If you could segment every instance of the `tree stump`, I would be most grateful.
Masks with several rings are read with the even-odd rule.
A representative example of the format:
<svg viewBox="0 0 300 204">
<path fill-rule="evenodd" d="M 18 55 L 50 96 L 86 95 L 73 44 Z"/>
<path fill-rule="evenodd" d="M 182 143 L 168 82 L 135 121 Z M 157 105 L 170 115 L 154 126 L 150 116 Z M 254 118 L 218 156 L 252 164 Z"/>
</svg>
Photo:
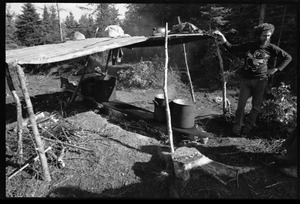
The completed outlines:
<svg viewBox="0 0 300 204">
<path fill-rule="evenodd" d="M 174 172 L 177 178 L 182 178 L 185 184 L 190 178 L 190 171 L 198 169 L 210 175 L 222 183 L 222 184 L 227 185 L 227 182 L 221 179 L 221 177 L 233 178 L 237 178 L 239 174 L 246 173 L 252 170 L 256 169 L 256 167 L 241 167 L 233 166 L 214 161 L 210 159 L 197 150 L 196 148 L 181 147 L 175 150 L 174 154 L 172 154 L 172 159 L 174 167 Z"/>
</svg>

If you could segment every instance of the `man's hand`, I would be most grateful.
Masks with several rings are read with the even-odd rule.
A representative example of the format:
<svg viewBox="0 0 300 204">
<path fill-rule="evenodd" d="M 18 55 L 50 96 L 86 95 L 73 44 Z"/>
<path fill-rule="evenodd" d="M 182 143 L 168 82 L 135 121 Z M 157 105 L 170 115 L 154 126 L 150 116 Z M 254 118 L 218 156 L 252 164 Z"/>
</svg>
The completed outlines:
<svg viewBox="0 0 300 204">
<path fill-rule="evenodd" d="M 268 69 L 267 73 L 268 75 L 272 75 L 279 69 L 275 68 L 272 68 L 274 69 Z"/>
<path fill-rule="evenodd" d="M 227 41 L 224 35 L 218 30 L 217 30 L 213 32 L 213 36 L 216 36 L 217 40 L 221 41 L 221 43 L 225 43 Z"/>
</svg>

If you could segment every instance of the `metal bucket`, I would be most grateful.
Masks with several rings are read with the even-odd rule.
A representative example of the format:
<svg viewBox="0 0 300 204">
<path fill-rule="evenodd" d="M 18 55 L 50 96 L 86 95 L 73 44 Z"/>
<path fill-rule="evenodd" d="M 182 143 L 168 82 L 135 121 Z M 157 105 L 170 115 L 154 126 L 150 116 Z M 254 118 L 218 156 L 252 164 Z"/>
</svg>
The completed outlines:
<svg viewBox="0 0 300 204">
<path fill-rule="evenodd" d="M 155 99 L 153 100 L 154 106 L 154 119 L 160 122 L 165 122 L 166 120 L 166 102 L 164 96 L 164 94 L 157 94 L 156 96 L 155 94 Z M 169 101 L 169 105 L 170 105 L 170 103 Z M 168 100 L 171 101 L 170 99 Z"/>
<path fill-rule="evenodd" d="M 96 77 L 86 79 L 82 81 L 82 85 L 81 89 L 82 95 L 92 97 L 98 102 L 104 102 L 116 100 L 116 77 L 110 76 L 108 74 L 108 76 L 104 78 L 105 79 Z"/>
<path fill-rule="evenodd" d="M 175 99 L 172 101 L 171 110 L 171 116 L 172 126 L 179 128 L 190 128 L 194 127 L 195 123 L 195 116 L 196 108 L 194 104 L 188 100 L 182 99 Z"/>
<path fill-rule="evenodd" d="M 160 106 L 165 106 L 166 104 L 164 97 L 164 94 L 159 94 L 155 95 L 154 103 Z"/>
</svg>

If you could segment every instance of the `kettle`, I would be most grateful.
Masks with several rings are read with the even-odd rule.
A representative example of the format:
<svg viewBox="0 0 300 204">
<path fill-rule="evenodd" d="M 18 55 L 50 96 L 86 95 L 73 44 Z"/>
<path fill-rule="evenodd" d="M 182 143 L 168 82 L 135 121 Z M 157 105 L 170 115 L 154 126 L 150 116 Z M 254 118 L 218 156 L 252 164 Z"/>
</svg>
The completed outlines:
<svg viewBox="0 0 300 204">
<path fill-rule="evenodd" d="M 163 27 L 154 27 L 153 30 L 153 35 L 164 35 L 165 33 L 165 28 Z"/>
</svg>

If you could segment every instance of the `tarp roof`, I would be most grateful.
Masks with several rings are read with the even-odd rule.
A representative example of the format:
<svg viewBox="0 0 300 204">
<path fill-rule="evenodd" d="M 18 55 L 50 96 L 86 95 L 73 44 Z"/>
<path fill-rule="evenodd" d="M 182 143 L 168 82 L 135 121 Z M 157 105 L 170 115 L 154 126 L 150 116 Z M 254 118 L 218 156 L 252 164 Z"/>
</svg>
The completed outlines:
<svg viewBox="0 0 300 204">
<path fill-rule="evenodd" d="M 210 36 L 212 35 L 198 34 L 189 34 L 181 33 L 179 34 L 172 34 L 168 35 L 168 45 L 173 45 L 187 43 L 195 41 L 209 39 L 214 39 Z M 163 36 L 149 36 L 147 40 L 141 42 L 126 46 L 127 48 L 144 47 L 160 46 L 164 46 L 165 44 L 165 37 Z"/>
<path fill-rule="evenodd" d="M 133 36 L 131 37 L 124 37 L 112 38 L 108 37 L 98 38 L 88 38 L 84 40 L 68 41 L 63 43 L 42 45 L 12 50 L 6 50 L 6 63 L 10 64 L 15 62 L 21 65 L 24 64 L 42 64 L 51 63 L 68 60 L 93 54 L 116 48 L 125 47 L 129 48 L 140 47 L 164 46 L 165 40 L 164 36 L 151 36 L 147 37 L 143 36 Z M 212 38 L 208 35 L 196 34 L 173 34 L 169 35 L 169 39 L 168 44 L 171 45 L 185 43 L 198 40 Z"/>
</svg>

